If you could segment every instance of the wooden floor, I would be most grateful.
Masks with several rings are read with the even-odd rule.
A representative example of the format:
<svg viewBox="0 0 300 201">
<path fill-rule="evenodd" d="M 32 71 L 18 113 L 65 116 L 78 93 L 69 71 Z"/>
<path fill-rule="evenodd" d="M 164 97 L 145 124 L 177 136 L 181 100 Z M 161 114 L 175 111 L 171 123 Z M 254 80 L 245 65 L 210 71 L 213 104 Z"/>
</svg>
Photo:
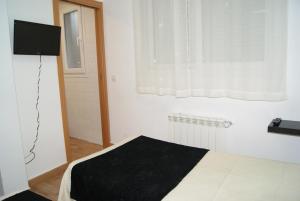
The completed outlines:
<svg viewBox="0 0 300 201">
<path fill-rule="evenodd" d="M 55 176 L 48 180 L 42 181 L 38 183 L 33 186 L 31 186 L 31 190 L 34 192 L 46 197 L 47 198 L 56 201 L 58 196 L 59 189 L 61 180 L 62 179 L 63 171 L 60 171 L 55 174 Z M 72 159 L 75 160 L 96 152 L 102 150 L 102 146 L 74 138 L 70 138 L 70 142 L 72 153 Z"/>
<path fill-rule="evenodd" d="M 72 160 L 76 160 L 83 157 L 99 151 L 103 149 L 102 146 L 95 144 L 91 143 L 81 140 L 75 138 L 71 138 L 70 141 L 71 148 L 72 152 Z"/>
</svg>

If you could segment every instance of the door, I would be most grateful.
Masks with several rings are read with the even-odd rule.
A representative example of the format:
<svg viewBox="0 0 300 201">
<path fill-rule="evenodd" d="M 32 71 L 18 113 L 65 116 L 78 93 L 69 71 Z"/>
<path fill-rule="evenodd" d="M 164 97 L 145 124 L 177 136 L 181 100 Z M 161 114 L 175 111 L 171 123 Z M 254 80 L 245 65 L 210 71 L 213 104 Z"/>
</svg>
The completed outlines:
<svg viewBox="0 0 300 201">
<path fill-rule="evenodd" d="M 102 144 L 102 136 L 99 91 L 97 55 L 95 21 L 95 10 L 92 8 L 77 5 L 65 2 L 60 2 L 60 20 L 62 28 L 62 54 L 64 70 L 65 89 L 67 110 L 69 129 L 70 137 L 73 137 L 97 144 Z"/>
</svg>

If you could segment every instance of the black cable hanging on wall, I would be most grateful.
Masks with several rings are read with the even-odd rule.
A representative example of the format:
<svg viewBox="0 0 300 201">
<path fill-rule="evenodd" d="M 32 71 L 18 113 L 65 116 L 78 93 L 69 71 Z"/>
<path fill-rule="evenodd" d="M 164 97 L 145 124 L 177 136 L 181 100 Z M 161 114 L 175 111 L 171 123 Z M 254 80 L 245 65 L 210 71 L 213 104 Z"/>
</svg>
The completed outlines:
<svg viewBox="0 0 300 201">
<path fill-rule="evenodd" d="M 40 55 L 38 71 L 37 89 L 37 93 L 36 102 L 35 106 L 37 114 L 36 121 L 36 131 L 35 138 L 33 142 L 33 144 L 29 151 L 29 153 L 26 157 L 25 155 L 25 164 L 28 164 L 32 162 L 35 158 L 36 157 L 35 148 L 39 138 L 40 120 L 39 102 L 40 98 L 40 84 L 42 68 L 42 56 Z"/>
</svg>

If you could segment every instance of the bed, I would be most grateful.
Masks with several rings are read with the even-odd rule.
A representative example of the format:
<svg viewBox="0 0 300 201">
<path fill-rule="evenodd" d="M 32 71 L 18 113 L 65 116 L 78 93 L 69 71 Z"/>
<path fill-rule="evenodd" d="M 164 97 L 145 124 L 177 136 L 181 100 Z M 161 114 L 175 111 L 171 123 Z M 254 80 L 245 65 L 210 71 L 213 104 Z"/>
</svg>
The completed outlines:
<svg viewBox="0 0 300 201">
<path fill-rule="evenodd" d="M 152 194 L 159 194 L 164 191 L 169 191 L 159 200 L 168 201 L 300 201 L 300 165 L 275 161 L 215 152 L 202 149 L 197 150 L 191 149 L 186 154 L 194 156 L 186 162 L 191 164 L 185 168 L 186 174 L 182 175 L 174 174 L 172 167 L 163 167 L 168 170 L 177 177 L 177 181 L 173 181 L 172 185 L 165 185 L 169 188 L 153 188 Z M 122 192 L 116 192 L 120 188 L 113 182 L 114 180 L 108 182 L 108 186 L 117 187 L 110 191 L 104 186 L 100 187 L 92 183 L 84 183 L 85 182 L 90 182 L 101 181 L 101 178 L 90 177 L 92 175 L 85 176 L 85 180 L 83 180 L 84 185 L 80 183 L 81 172 L 84 170 L 89 173 L 90 169 L 86 168 L 90 160 L 95 162 L 95 158 L 102 159 L 109 158 L 110 153 L 117 152 L 124 153 L 127 149 L 121 150 L 129 144 L 142 138 L 151 141 L 154 139 L 148 139 L 142 136 L 127 139 L 106 149 L 79 160 L 72 162 L 65 172 L 61 183 L 58 201 L 69 201 L 74 200 L 70 197 L 76 197 L 76 193 L 73 192 L 75 187 L 77 193 L 87 196 L 91 194 L 88 188 L 94 188 L 94 191 L 108 191 L 105 193 L 110 193 L 123 196 L 117 197 L 112 196 L 110 199 L 96 199 L 90 197 L 77 199 L 87 201 L 91 200 L 120 201 L 133 200 L 146 201 L 150 200 L 154 201 L 159 199 L 155 196 L 151 198 L 147 197 L 150 191 L 146 191 L 142 193 L 136 192 L 141 197 L 134 197 L 127 199 L 127 195 Z M 124 185 L 128 191 L 134 191 L 134 189 L 141 189 L 139 183 L 135 186 L 131 186 L 136 178 L 132 177 L 129 181 L 128 177 Z M 189 150 L 186 146 L 178 147 L 174 147 L 183 150 Z M 169 177 L 163 178 L 163 180 L 175 180 Z M 182 160 L 178 158 L 179 163 L 183 164 Z M 182 154 L 181 158 L 189 158 Z M 199 156 L 199 161 L 194 159 Z M 77 180 L 77 186 L 73 184 Z M 149 190 L 150 186 L 144 186 Z M 162 144 L 168 142 L 158 142 Z M 73 174 L 76 169 L 77 174 Z M 122 170 L 122 164 L 119 164 Z M 104 169 L 99 169 L 100 172 Z M 143 180 L 143 178 L 138 179 Z"/>
</svg>

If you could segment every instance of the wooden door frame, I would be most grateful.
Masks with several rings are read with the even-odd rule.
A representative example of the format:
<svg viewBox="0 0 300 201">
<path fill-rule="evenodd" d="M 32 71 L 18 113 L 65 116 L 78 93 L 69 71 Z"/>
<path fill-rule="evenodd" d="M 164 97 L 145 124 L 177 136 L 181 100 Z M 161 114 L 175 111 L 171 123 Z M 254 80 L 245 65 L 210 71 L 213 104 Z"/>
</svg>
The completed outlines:
<svg viewBox="0 0 300 201">
<path fill-rule="evenodd" d="M 98 2 L 91 0 L 52 0 L 53 4 L 54 24 L 60 27 L 59 6 L 60 1 L 69 2 L 75 4 L 89 7 L 95 9 L 95 16 L 96 38 L 97 53 L 98 75 L 99 95 L 101 114 L 102 136 L 103 142 L 103 148 L 107 147 L 111 145 L 110 140 L 109 114 L 108 106 L 107 83 L 106 72 L 105 57 L 104 40 L 103 17 L 103 6 L 102 2 Z M 70 137 L 69 132 L 67 111 L 65 93 L 65 87 L 62 55 L 60 54 L 57 58 L 58 72 L 59 86 L 62 116 L 64 136 L 67 161 L 70 162 L 72 161 L 72 157 L 70 147 L 69 139 Z"/>
</svg>

